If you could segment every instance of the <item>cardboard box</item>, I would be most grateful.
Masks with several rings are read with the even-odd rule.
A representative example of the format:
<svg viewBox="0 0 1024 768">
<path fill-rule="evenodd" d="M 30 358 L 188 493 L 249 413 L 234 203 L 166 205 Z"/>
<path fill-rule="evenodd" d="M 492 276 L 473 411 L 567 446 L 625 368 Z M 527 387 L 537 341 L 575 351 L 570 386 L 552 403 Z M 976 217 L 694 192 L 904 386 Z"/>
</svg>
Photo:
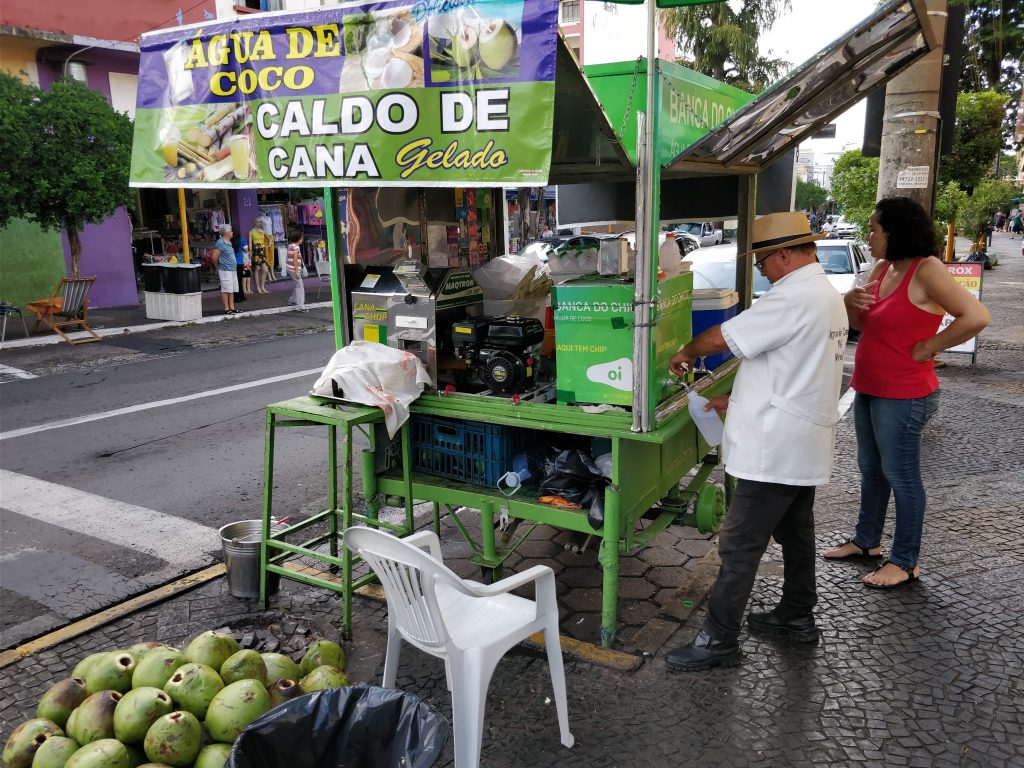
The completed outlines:
<svg viewBox="0 0 1024 768">
<path fill-rule="evenodd" d="M 552 305 L 554 309 L 557 377 L 557 398 L 559 403 L 602 403 L 626 406 L 633 405 L 633 384 L 634 284 L 630 282 L 593 275 L 566 282 L 553 288 Z M 692 274 L 685 273 L 658 283 L 658 310 L 652 332 L 655 354 L 651 378 L 652 395 L 657 403 L 676 389 L 664 385 L 670 378 L 668 363 L 680 346 L 692 338 Z"/>
</svg>

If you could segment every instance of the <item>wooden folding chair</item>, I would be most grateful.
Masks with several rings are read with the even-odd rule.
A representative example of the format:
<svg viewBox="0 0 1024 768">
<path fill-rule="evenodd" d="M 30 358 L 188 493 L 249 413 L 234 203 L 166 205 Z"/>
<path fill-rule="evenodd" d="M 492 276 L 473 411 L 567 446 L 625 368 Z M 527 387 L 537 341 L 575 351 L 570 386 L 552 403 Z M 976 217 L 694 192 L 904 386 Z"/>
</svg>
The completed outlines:
<svg viewBox="0 0 1024 768">
<path fill-rule="evenodd" d="M 27 308 L 36 314 L 37 318 L 32 330 L 34 334 L 41 322 L 62 337 L 68 343 L 72 345 L 103 340 L 88 324 L 88 294 L 97 277 L 82 277 L 62 278 L 50 298 L 28 303 Z M 64 333 L 63 328 L 75 328 L 86 331 L 90 337 L 73 340 Z"/>
</svg>

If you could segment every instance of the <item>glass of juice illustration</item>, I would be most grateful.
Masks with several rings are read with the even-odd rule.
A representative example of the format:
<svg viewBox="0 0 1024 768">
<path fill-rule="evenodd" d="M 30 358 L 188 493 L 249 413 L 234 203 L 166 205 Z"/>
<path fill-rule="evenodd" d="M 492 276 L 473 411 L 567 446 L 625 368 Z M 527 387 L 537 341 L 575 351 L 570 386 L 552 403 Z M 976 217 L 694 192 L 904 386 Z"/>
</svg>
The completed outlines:
<svg viewBox="0 0 1024 768">
<path fill-rule="evenodd" d="M 177 167 L 178 155 L 178 144 L 180 140 L 180 133 L 175 127 L 167 127 L 161 133 L 161 150 L 163 159 L 166 165 L 172 168 Z"/>
<path fill-rule="evenodd" d="M 244 135 L 235 135 L 230 140 L 229 144 L 232 170 L 236 178 L 241 179 L 247 179 L 249 174 L 249 138 Z"/>
</svg>

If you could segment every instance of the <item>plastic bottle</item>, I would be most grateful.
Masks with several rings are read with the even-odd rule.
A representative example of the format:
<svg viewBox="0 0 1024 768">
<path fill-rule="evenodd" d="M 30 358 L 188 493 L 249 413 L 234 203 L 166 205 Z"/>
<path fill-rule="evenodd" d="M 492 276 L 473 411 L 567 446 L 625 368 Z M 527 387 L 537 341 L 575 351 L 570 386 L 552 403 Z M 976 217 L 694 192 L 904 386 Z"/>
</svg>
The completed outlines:
<svg viewBox="0 0 1024 768">
<path fill-rule="evenodd" d="M 695 393 L 690 393 L 688 397 L 688 406 L 690 415 L 705 441 L 712 447 L 719 445 L 722 441 L 724 430 L 724 424 L 714 409 L 705 411 L 704 408 L 709 400 Z"/>
</svg>

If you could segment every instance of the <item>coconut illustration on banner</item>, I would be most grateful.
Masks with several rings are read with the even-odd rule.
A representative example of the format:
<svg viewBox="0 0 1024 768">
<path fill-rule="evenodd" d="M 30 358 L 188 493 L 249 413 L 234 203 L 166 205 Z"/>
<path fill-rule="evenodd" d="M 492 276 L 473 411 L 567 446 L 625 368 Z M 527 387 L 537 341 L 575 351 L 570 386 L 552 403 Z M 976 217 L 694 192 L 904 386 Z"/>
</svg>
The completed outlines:
<svg viewBox="0 0 1024 768">
<path fill-rule="evenodd" d="M 482 11 L 472 6 L 431 18 L 427 25 L 430 51 L 430 80 L 435 83 L 497 81 L 519 77 L 521 34 L 521 4 L 490 3 L 482 7 Z"/>
</svg>

